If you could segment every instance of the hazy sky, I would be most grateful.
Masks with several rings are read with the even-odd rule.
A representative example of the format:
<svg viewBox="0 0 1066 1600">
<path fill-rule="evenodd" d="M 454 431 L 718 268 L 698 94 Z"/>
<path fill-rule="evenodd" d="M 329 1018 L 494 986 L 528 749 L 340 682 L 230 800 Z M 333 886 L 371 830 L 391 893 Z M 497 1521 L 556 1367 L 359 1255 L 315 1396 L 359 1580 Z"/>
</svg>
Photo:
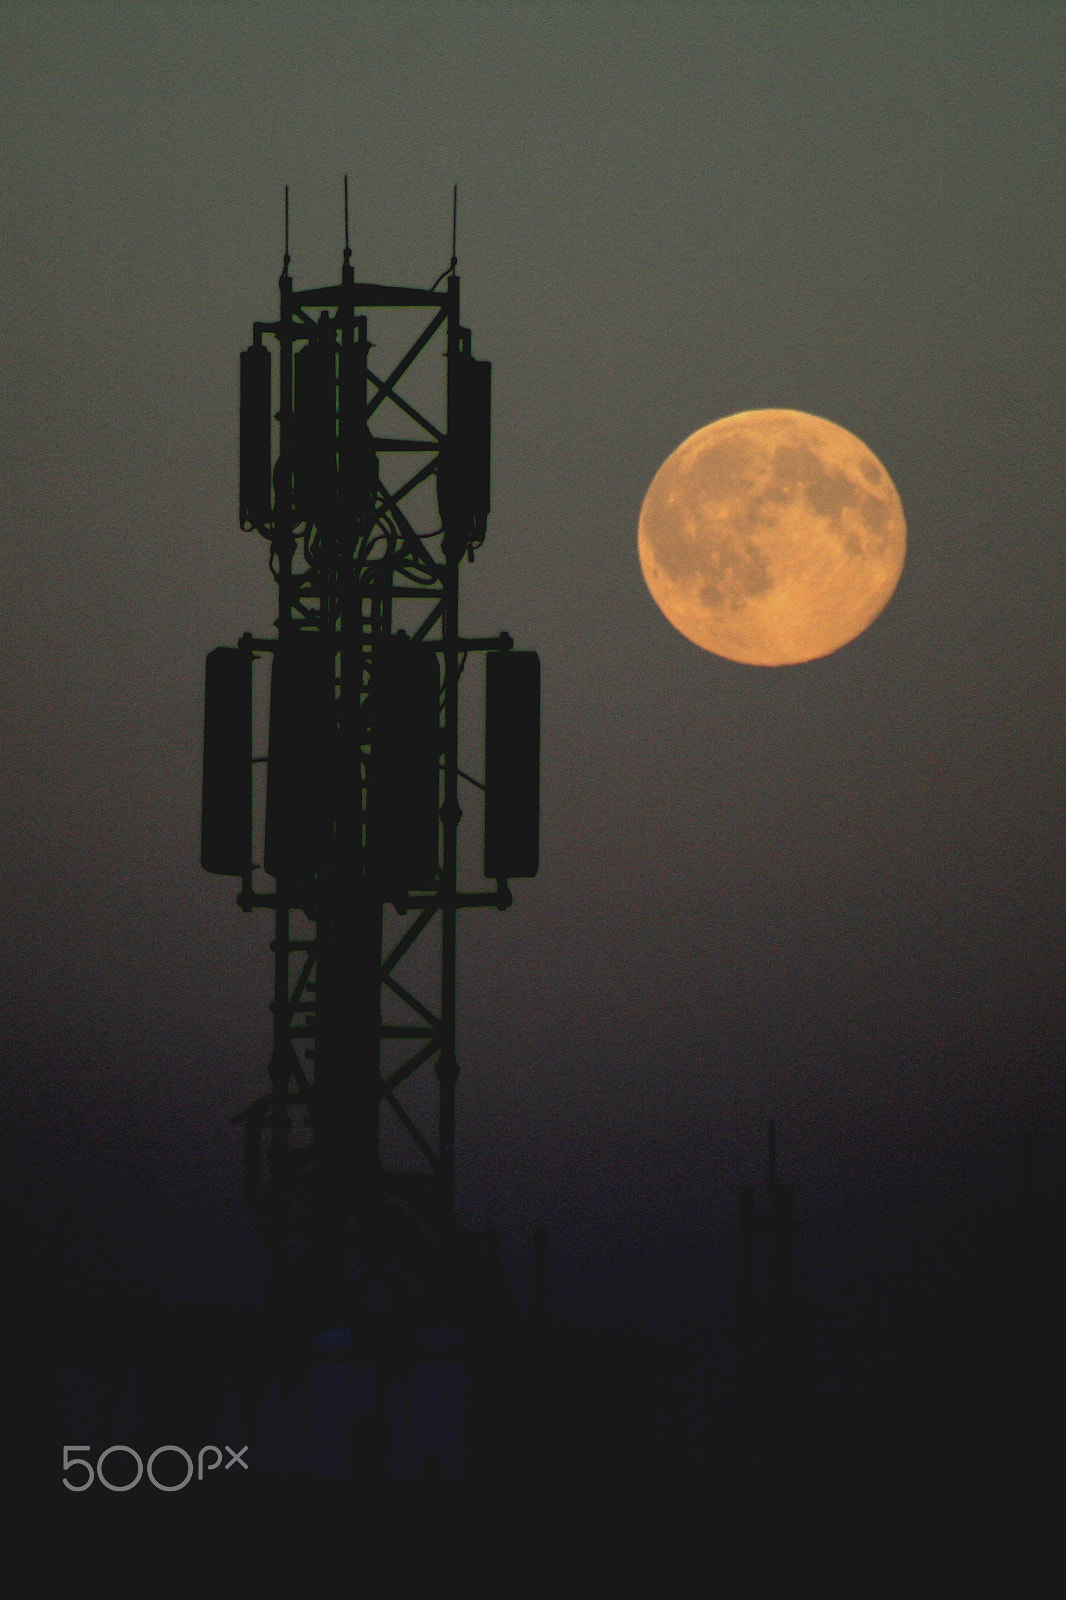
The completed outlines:
<svg viewBox="0 0 1066 1600">
<path fill-rule="evenodd" d="M 544 684 L 542 869 L 507 914 L 469 913 L 461 930 L 459 1203 L 471 1224 L 500 1226 L 518 1266 L 532 1221 L 553 1230 L 560 1297 L 580 1315 L 681 1323 L 704 1315 L 732 1240 L 738 1185 L 757 1180 L 770 1116 L 815 1255 L 949 1189 L 1008 1187 L 1019 1135 L 1030 1129 L 1046 1171 L 1063 1148 L 1063 464 L 1064 14 L 1061 6 L 635 4 L 47 5 L 0 6 L 3 233 L 3 749 L 5 1150 L 27 1248 L 48 1243 L 54 1277 L 72 1293 L 241 1294 L 257 1270 L 257 1244 L 240 1206 L 240 1139 L 227 1120 L 266 1087 L 271 923 L 198 868 L 202 658 L 275 615 L 263 542 L 237 527 L 237 362 L 254 320 L 275 314 L 285 182 L 292 188 L 292 275 L 300 288 L 340 277 L 342 174 L 350 174 L 355 268 L 364 279 L 428 286 L 448 263 L 452 183 L 458 182 L 463 316 L 495 378 L 493 511 L 487 543 L 465 575 L 464 622 L 541 652 Z M 684 436 L 721 415 L 761 406 L 818 412 L 862 437 L 894 476 L 909 523 L 909 559 L 894 601 L 866 634 L 831 658 L 780 671 L 737 666 L 701 652 L 670 628 L 646 594 L 636 560 L 636 515 L 653 472 Z"/>
</svg>

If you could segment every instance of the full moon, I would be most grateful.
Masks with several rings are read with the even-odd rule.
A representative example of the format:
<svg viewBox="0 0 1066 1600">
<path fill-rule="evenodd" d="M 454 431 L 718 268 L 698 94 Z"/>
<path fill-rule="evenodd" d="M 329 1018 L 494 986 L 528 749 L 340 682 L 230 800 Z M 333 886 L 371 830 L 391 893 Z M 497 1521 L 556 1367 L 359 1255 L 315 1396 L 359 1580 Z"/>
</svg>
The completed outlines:
<svg viewBox="0 0 1066 1600">
<path fill-rule="evenodd" d="M 862 441 L 842 427 L 819 417 L 791 410 L 757 410 L 725 417 L 693 433 L 663 463 L 650 485 L 640 513 L 638 546 L 642 571 L 652 597 L 675 629 L 701 648 L 737 662 L 768 666 L 795 664 L 831 654 L 863 632 L 886 606 L 898 583 L 905 557 L 906 527 L 900 498 L 885 468 Z"/>
</svg>

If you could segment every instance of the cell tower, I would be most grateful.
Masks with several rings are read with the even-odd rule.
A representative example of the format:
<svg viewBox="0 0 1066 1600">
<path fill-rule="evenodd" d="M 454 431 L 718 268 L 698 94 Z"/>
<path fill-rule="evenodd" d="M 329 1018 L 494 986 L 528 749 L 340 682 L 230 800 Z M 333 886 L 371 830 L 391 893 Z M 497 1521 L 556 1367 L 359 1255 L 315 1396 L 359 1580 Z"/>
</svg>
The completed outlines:
<svg viewBox="0 0 1066 1600">
<path fill-rule="evenodd" d="M 454 232 L 451 264 L 429 290 L 356 282 L 351 262 L 345 181 L 345 247 L 340 285 L 295 292 L 289 270 L 288 210 L 278 318 L 253 324 L 253 341 L 240 358 L 240 523 L 268 541 L 279 604 L 275 638 L 244 637 L 207 657 L 201 863 L 207 871 L 240 877 L 239 905 L 274 912 L 273 1042 L 268 1091 L 245 1112 L 247 1195 L 272 1261 L 274 1291 L 319 1319 L 350 1319 L 369 1296 L 416 1307 L 445 1295 L 463 1248 L 454 1213 L 457 913 L 466 907 L 509 907 L 509 878 L 532 876 L 538 868 L 539 660 L 507 636 L 464 638 L 459 627 L 460 567 L 484 541 L 489 510 L 490 365 L 472 354 L 470 331 L 461 324 Z M 485 771 L 479 778 L 460 769 L 460 683 L 470 658 L 485 660 Z M 267 755 L 253 754 L 254 700 L 267 659 L 270 674 Z M 473 884 L 462 808 L 471 801 L 483 835 Z"/>
</svg>

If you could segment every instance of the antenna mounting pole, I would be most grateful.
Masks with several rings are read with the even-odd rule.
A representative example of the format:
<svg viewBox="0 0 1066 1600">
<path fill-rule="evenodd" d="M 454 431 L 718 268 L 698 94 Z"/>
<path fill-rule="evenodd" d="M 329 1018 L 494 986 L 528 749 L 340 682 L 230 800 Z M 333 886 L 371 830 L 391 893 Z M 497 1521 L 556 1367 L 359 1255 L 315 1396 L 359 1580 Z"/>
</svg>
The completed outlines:
<svg viewBox="0 0 1066 1600">
<path fill-rule="evenodd" d="M 458 187 L 456 182 L 453 186 L 452 232 L 450 272 L 454 274 L 457 264 L 457 197 Z"/>
<path fill-rule="evenodd" d="M 290 253 L 289 187 L 286 183 L 284 190 L 284 241 L 283 274 L 287 275 L 291 260 Z"/>
</svg>

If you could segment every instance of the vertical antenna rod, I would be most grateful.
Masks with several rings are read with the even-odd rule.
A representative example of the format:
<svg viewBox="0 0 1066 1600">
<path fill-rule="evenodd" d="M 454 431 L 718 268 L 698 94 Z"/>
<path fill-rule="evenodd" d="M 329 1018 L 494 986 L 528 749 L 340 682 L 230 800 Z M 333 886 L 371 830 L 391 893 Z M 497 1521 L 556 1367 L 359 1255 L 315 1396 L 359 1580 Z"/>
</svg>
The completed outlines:
<svg viewBox="0 0 1066 1600">
<path fill-rule="evenodd" d="M 351 254 L 349 232 L 349 200 L 348 175 L 344 174 L 344 223 L 345 237 L 344 260 L 345 265 L 350 264 Z"/>
<path fill-rule="evenodd" d="M 454 273 L 457 263 L 457 251 L 456 247 L 457 239 L 457 182 L 453 187 L 452 234 L 452 241 L 450 271 Z"/>
<path fill-rule="evenodd" d="M 286 183 L 284 191 L 284 247 L 283 270 L 287 273 L 291 259 L 289 252 L 289 187 Z"/>
</svg>

